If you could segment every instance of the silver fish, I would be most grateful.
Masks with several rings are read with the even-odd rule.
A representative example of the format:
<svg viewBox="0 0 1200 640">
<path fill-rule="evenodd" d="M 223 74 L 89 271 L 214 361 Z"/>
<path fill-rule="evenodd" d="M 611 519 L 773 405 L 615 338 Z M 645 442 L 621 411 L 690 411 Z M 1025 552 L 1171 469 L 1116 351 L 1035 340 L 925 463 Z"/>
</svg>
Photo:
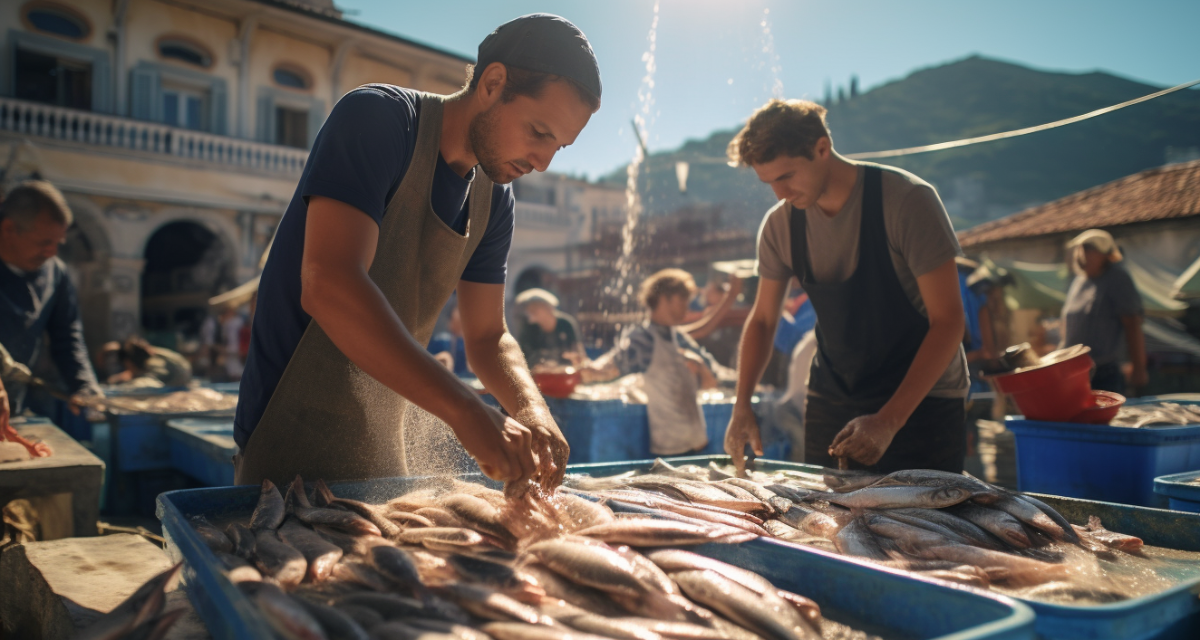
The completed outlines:
<svg viewBox="0 0 1200 640">
<path fill-rule="evenodd" d="M 809 500 L 820 499 L 849 508 L 862 509 L 886 509 L 912 507 L 919 508 L 945 508 L 962 502 L 968 499 L 972 493 L 964 489 L 955 487 L 925 487 L 904 485 L 900 486 L 868 487 L 847 493 L 815 493 L 809 496 Z"/>
<path fill-rule="evenodd" d="M 758 594 L 716 572 L 709 570 L 698 571 L 681 571 L 673 575 L 683 591 L 700 605 L 710 608 L 751 631 L 771 640 L 817 639 L 821 637 L 800 615 L 789 603 L 773 594 Z"/>
<path fill-rule="evenodd" d="M 255 531 L 266 529 L 275 529 L 282 523 L 286 513 L 283 497 L 273 483 L 269 479 L 264 479 L 261 486 L 259 499 L 250 519 L 250 528 Z"/>
</svg>

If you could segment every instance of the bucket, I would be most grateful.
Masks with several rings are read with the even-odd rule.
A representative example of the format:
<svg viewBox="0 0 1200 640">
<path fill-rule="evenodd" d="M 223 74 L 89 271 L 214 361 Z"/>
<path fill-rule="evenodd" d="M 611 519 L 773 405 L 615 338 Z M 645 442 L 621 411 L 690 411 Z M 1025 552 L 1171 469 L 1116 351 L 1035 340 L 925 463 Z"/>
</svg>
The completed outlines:
<svg viewBox="0 0 1200 640">
<path fill-rule="evenodd" d="M 1001 392 L 1011 395 L 1023 415 L 1029 420 L 1052 422 L 1068 422 L 1095 405 L 1090 384 L 1090 374 L 1093 364 L 1088 347 L 1074 347 L 1052 353 L 1044 357 L 1038 366 L 1018 369 L 1011 373 L 998 375 L 992 378 Z"/>
</svg>

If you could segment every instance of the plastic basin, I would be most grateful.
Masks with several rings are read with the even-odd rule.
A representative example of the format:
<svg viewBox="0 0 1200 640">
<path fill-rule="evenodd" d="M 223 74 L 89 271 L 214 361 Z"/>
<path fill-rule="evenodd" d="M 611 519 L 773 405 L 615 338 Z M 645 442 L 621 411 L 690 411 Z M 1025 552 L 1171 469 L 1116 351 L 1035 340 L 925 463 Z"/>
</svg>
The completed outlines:
<svg viewBox="0 0 1200 640">
<path fill-rule="evenodd" d="M 1058 422 L 1067 422 L 1094 405 L 1090 385 L 1090 374 L 1093 362 L 1088 353 L 1084 352 L 1062 361 L 1012 373 L 997 375 L 993 379 L 1000 391 L 1011 395 L 1024 416 L 1031 420 Z"/>
<path fill-rule="evenodd" d="M 532 374 L 533 379 L 541 392 L 546 396 L 557 398 L 565 398 L 571 395 L 576 387 L 581 381 L 581 374 L 573 368 L 568 368 L 564 371 L 557 371 L 537 372 Z"/>
<path fill-rule="evenodd" d="M 1200 513 L 1200 470 L 1183 473 L 1167 475 L 1156 478 L 1154 482 L 1154 491 L 1160 495 L 1167 497 L 1170 510 Z"/>
<path fill-rule="evenodd" d="M 1084 410 L 1067 422 L 1078 423 L 1108 425 L 1116 416 L 1126 401 L 1125 397 L 1116 393 L 1100 390 L 1092 390 L 1092 406 Z"/>
<path fill-rule="evenodd" d="M 956 587 L 821 552 L 807 551 L 772 540 L 758 540 L 739 545 L 703 545 L 693 550 L 761 573 L 778 586 L 814 598 L 829 618 L 886 638 L 964 640 L 1033 640 L 1034 615 L 1027 606 L 1009 598 Z M 177 491 L 159 496 L 158 511 L 171 558 L 185 560 L 184 577 L 187 594 L 213 637 L 236 640 L 273 637 L 262 614 L 224 576 L 215 557 L 189 526 L 186 518 L 201 514 L 216 522 L 249 517 L 258 496 L 258 487 L 243 486 Z M 397 478 L 364 482 L 335 483 L 331 487 L 336 494 L 379 504 L 418 485 L 420 479 Z M 497 486 L 476 474 L 461 479 Z M 643 468 L 650 461 L 639 461 Z"/>
<path fill-rule="evenodd" d="M 233 438 L 233 421 L 229 419 L 186 419 L 168 419 L 165 431 L 169 444 L 171 467 L 209 486 L 225 486 L 233 484 L 234 470 L 232 459 L 238 448 Z"/>
</svg>

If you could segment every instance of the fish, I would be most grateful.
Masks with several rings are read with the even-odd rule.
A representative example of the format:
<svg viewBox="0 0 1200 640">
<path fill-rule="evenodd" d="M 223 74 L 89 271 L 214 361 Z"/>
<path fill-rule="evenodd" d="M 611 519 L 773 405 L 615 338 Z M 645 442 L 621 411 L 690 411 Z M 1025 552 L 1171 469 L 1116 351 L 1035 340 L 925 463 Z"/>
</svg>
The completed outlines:
<svg viewBox="0 0 1200 640">
<path fill-rule="evenodd" d="M 627 615 L 626 611 L 616 603 L 606 594 L 598 590 L 577 584 L 538 563 L 534 562 L 525 564 L 517 570 L 522 579 L 530 581 L 543 591 L 548 599 L 561 600 L 597 614 L 612 617 Z"/>
<path fill-rule="evenodd" d="M 586 498 L 563 491 L 558 491 L 554 496 L 551 501 L 566 518 L 570 531 L 608 523 L 614 521 L 615 517 L 611 509 L 598 501 L 593 501 Z"/>
<path fill-rule="evenodd" d="M 714 524 L 703 527 L 686 523 L 652 518 L 618 520 L 579 531 L 578 535 L 596 538 L 609 543 L 617 543 L 643 547 L 652 546 L 692 545 L 710 542 L 720 542 L 734 544 L 754 539 L 756 535 L 741 530 Z"/>
<path fill-rule="evenodd" d="M 845 493 L 812 493 L 807 500 L 823 500 L 846 507 L 856 509 L 887 509 L 911 507 L 936 509 L 948 507 L 962 502 L 970 498 L 971 493 L 965 489 L 954 487 L 927 487 L 903 485 L 878 487 L 872 486 Z"/>
<path fill-rule="evenodd" d="M 349 604 L 342 604 L 337 606 L 331 607 L 348 616 L 352 619 L 362 628 L 369 631 L 380 624 L 384 623 L 384 617 L 375 610 L 364 606 Z"/>
<path fill-rule="evenodd" d="M 928 578 L 956 583 L 978 588 L 986 588 L 990 586 L 991 582 L 986 573 L 964 572 L 949 570 L 930 570 L 926 571 L 917 571 L 918 574 Z"/>
<path fill-rule="evenodd" d="M 192 528 L 211 551 L 216 552 L 228 553 L 232 551 L 234 546 L 228 537 L 218 528 L 213 525 L 202 515 L 197 515 L 189 518 L 189 523 Z"/>
<path fill-rule="evenodd" d="M 893 509 L 886 512 L 887 517 L 908 524 L 925 528 L 956 540 L 962 543 L 997 550 L 1005 550 L 1004 545 L 984 529 L 967 520 L 942 510 L 926 509 Z"/>
<path fill-rule="evenodd" d="M 605 492 L 601 494 L 609 504 L 615 506 L 614 501 L 674 512 L 687 516 L 700 519 L 708 519 L 715 522 L 724 523 L 730 519 L 738 519 L 755 524 L 761 525 L 763 520 L 753 515 L 709 505 L 682 502 L 665 497 L 644 492 L 623 490 Z"/>
<path fill-rule="evenodd" d="M 422 634 L 419 638 L 432 640 L 438 633 L 457 640 L 493 640 L 484 632 L 464 625 L 441 620 L 425 618 L 410 618 L 404 622 L 411 628 Z"/>
<path fill-rule="evenodd" d="M 255 552 L 255 535 L 253 531 L 243 524 L 235 522 L 228 525 L 225 530 L 225 534 L 233 544 L 233 554 L 246 560 L 252 560 Z"/>
<path fill-rule="evenodd" d="M 427 592 L 419 572 L 412 558 L 402 549 L 387 545 L 380 545 L 371 549 L 368 558 L 378 572 L 397 585 L 420 598 Z"/>
<path fill-rule="evenodd" d="M 313 507 L 309 502 L 305 493 L 302 479 L 297 475 L 290 488 L 289 493 L 291 499 L 287 504 L 287 511 L 309 525 L 323 525 L 352 534 L 381 536 L 381 532 L 378 527 L 358 514 L 341 509 Z"/>
<path fill-rule="evenodd" d="M 983 568 L 992 580 L 1006 583 L 1011 586 L 1028 586 L 1068 578 L 1068 568 L 1064 565 L 1060 565 L 995 551 L 957 544 L 940 545 L 921 549 L 921 557 L 951 561 Z"/>
<path fill-rule="evenodd" d="M 676 573 L 672 576 L 687 596 L 698 603 L 723 615 L 733 622 L 770 640 L 820 639 L 820 635 L 788 602 L 773 594 L 758 594 L 712 570 L 690 570 Z"/>
<path fill-rule="evenodd" d="M 724 484 L 736 487 L 750 494 L 753 499 L 756 499 L 766 505 L 768 513 L 772 513 L 776 510 L 771 502 L 772 498 L 779 497 L 774 493 L 761 484 L 741 478 L 732 477 L 711 484 L 718 487 Z"/>
<path fill-rule="evenodd" d="M 971 499 L 978 504 L 991 504 L 1003 498 L 1004 494 L 1001 490 L 970 475 L 934 470 L 922 469 L 910 469 L 896 471 L 881 478 L 870 486 L 876 487 L 893 486 L 957 487 L 971 492 Z"/>
<path fill-rule="evenodd" d="M 262 581 L 263 577 L 261 573 L 245 559 L 235 555 L 218 552 L 216 555 L 218 560 L 224 568 L 226 577 L 234 584 L 249 581 Z"/>
<path fill-rule="evenodd" d="M 766 507 L 761 501 L 754 499 L 742 499 L 736 498 L 706 483 L 695 482 L 672 479 L 668 482 L 642 480 L 638 480 L 627 483 L 626 487 L 646 489 L 645 490 L 661 492 L 667 495 L 688 501 L 745 513 L 753 513 L 765 511 Z"/>
<path fill-rule="evenodd" d="M 430 506 L 418 509 L 412 512 L 413 514 L 423 518 L 431 522 L 433 527 L 456 528 L 461 528 L 465 527 L 465 523 L 451 512 L 443 508 Z"/>
<path fill-rule="evenodd" d="M 1061 526 L 1044 511 L 1032 502 L 1014 494 L 1010 494 L 989 506 L 1008 513 L 1022 522 L 1058 540 L 1069 539 L 1073 541 L 1078 541 L 1078 536 L 1072 529 L 1069 534 L 1065 533 Z"/>
<path fill-rule="evenodd" d="M 779 514 L 779 520 L 787 525 L 808 535 L 831 539 L 840 531 L 841 526 L 836 519 L 826 514 L 801 505 L 790 505 L 788 509 Z"/>
<path fill-rule="evenodd" d="M 496 621 L 517 621 L 535 625 L 558 626 L 555 621 L 532 607 L 524 604 L 500 592 L 481 586 L 458 582 L 437 586 L 436 592 L 450 599 L 473 615 L 484 619 Z"/>
<path fill-rule="evenodd" d="M 178 563 L 150 579 L 109 612 L 105 614 L 75 636 L 76 640 L 118 640 L 126 637 L 136 629 L 159 616 L 166 602 L 166 593 L 176 586 L 183 563 Z"/>
<path fill-rule="evenodd" d="M 887 560 L 891 557 L 886 553 L 872 534 L 862 522 L 861 518 L 855 518 L 844 526 L 833 539 L 838 551 L 844 555 L 854 556 L 877 560 Z"/>
<path fill-rule="evenodd" d="M 308 570 L 308 564 L 304 556 L 294 548 L 282 541 L 275 529 L 260 529 L 256 535 L 256 546 L 255 563 L 257 568 L 265 575 L 273 578 L 282 586 L 291 588 L 296 586 L 306 577 Z"/>
<path fill-rule="evenodd" d="M 580 632 L 564 627 L 557 628 L 540 625 L 517 622 L 490 622 L 479 627 L 494 640 L 611 640 L 601 636 Z"/>
<path fill-rule="evenodd" d="M 675 596 L 681 595 L 679 588 L 661 567 L 646 556 L 624 545 L 611 548 L 627 559 L 634 568 L 637 579 L 646 585 L 664 594 Z"/>
<path fill-rule="evenodd" d="M 403 530 L 397 537 L 397 543 L 423 545 L 429 548 L 454 549 L 465 547 L 471 547 L 483 544 L 484 540 L 483 536 L 473 530 L 465 528 L 437 527 Z"/>
<path fill-rule="evenodd" d="M 323 479 L 318 479 L 313 484 L 313 495 L 312 504 L 317 507 L 327 507 L 332 505 L 338 499 L 329 488 Z"/>
<path fill-rule="evenodd" d="M 770 581 L 754 572 L 684 550 L 664 549 L 649 552 L 646 557 L 668 574 L 684 571 L 709 570 L 717 573 L 760 595 L 773 594 L 780 596 L 792 604 L 806 620 L 813 622 L 821 619 L 820 607 L 814 601 L 799 595 L 777 589 Z M 814 628 L 819 632 L 819 626 Z"/>
<path fill-rule="evenodd" d="M 526 554 L 538 560 L 546 567 L 573 582 L 605 592 L 622 606 L 637 614 L 663 619 L 681 621 L 692 621 L 687 604 L 658 591 L 638 578 L 638 571 L 626 557 L 605 545 L 589 543 L 559 538 L 536 543 L 526 550 Z"/>
<path fill-rule="evenodd" d="M 373 546 L 390 544 L 389 541 L 379 536 L 367 535 L 354 535 L 323 525 L 312 526 L 313 531 L 326 540 L 342 549 L 346 555 L 365 555 Z"/>
<path fill-rule="evenodd" d="M 649 629 L 643 621 L 636 619 L 624 619 L 601 616 L 564 602 L 560 601 L 543 604 L 538 610 L 548 617 L 581 632 L 598 634 L 604 637 L 622 640 L 662 640 L 661 635 Z"/>
<path fill-rule="evenodd" d="M 884 475 L 864 471 L 827 469 L 822 479 L 825 484 L 832 492 L 846 493 L 867 487 L 882 479 Z"/>
<path fill-rule="evenodd" d="M 949 536 L 918 526 L 906 523 L 878 513 L 870 513 L 863 516 L 861 520 L 870 532 L 874 535 L 892 540 L 905 553 L 912 556 L 919 556 L 921 548 L 951 544 L 963 544 L 958 536 L 949 531 Z"/>
<path fill-rule="evenodd" d="M 1036 498 L 1027 494 L 1020 494 L 1019 499 L 1032 504 L 1040 510 L 1053 521 L 1058 528 L 1056 532 L 1047 532 L 1056 539 L 1079 543 L 1080 539 L 1073 529 L 1071 524 L 1058 511 Z"/>
<path fill-rule="evenodd" d="M 494 588 L 503 589 L 515 586 L 521 582 L 537 584 L 530 580 L 523 580 L 515 568 L 506 564 L 483 558 L 460 554 L 451 554 L 447 559 L 448 564 L 462 578 Z"/>
<path fill-rule="evenodd" d="M 391 539 L 400 533 L 401 526 L 388 517 L 390 511 L 386 511 L 383 507 L 345 498 L 332 498 L 326 505 L 330 507 L 340 507 L 357 514 L 375 525 L 383 537 Z"/>
<path fill-rule="evenodd" d="M 333 569 L 332 576 L 340 582 L 355 584 L 381 593 L 391 591 L 391 584 L 385 576 L 372 567 L 358 560 L 348 560 L 344 558 Z"/>
<path fill-rule="evenodd" d="M 1086 527 L 1075 526 L 1075 530 L 1080 536 L 1089 538 L 1108 547 L 1128 553 L 1135 553 L 1141 550 L 1144 544 L 1142 539 L 1132 536 L 1109 531 L 1103 527 L 1100 519 L 1094 515 L 1089 517 L 1088 523 Z"/>
<path fill-rule="evenodd" d="M 1032 546 L 1033 542 L 1019 520 L 1007 512 L 992 508 L 980 506 L 970 502 L 965 502 L 950 508 L 949 512 L 987 531 L 1015 549 L 1026 549 Z"/>
<path fill-rule="evenodd" d="M 431 527 L 436 526 L 434 522 L 422 516 L 416 514 L 398 510 L 388 507 L 388 510 L 382 512 L 384 516 L 402 528 L 413 527 Z"/>
<path fill-rule="evenodd" d="M 385 619 L 427 616 L 428 612 L 420 601 L 393 593 L 359 592 L 339 596 L 333 599 L 330 604 L 335 607 L 350 605 L 365 607 L 378 613 Z"/>
<path fill-rule="evenodd" d="M 324 631 L 329 640 L 370 640 L 368 633 L 354 617 L 336 608 L 304 598 L 296 598 L 296 600 L 319 625 Z"/>
<path fill-rule="evenodd" d="M 455 494 L 442 499 L 441 506 L 460 520 L 468 527 L 495 537 L 509 544 L 515 544 L 515 538 L 513 534 L 503 523 L 500 511 L 485 500 L 475 496 L 463 494 Z"/>
<path fill-rule="evenodd" d="M 327 541 L 315 532 L 289 516 L 277 531 L 281 540 L 301 554 L 307 562 L 306 578 L 312 582 L 321 582 L 330 576 L 335 565 L 339 562 L 343 555 L 343 549 Z"/>
<path fill-rule="evenodd" d="M 266 529 L 274 530 L 281 525 L 286 514 L 285 504 L 282 496 L 274 484 L 269 479 L 264 479 L 261 486 L 259 499 L 250 519 L 250 529 L 256 532 Z"/>
<path fill-rule="evenodd" d="M 704 517 L 694 517 L 671 511 L 631 505 L 618 500 L 612 500 L 611 504 L 623 511 L 614 514 L 614 520 L 642 519 L 648 517 L 671 520 L 702 527 L 707 527 L 713 525 L 726 526 L 760 536 L 765 536 L 769 534 L 764 527 L 749 521 L 737 518 L 732 518 L 719 514 L 714 514 L 701 512 L 696 514 Z"/>
<path fill-rule="evenodd" d="M 311 615 L 305 607 L 274 584 L 266 582 L 243 583 L 238 586 L 252 601 L 271 627 L 284 637 L 294 640 L 327 640 L 327 636 L 319 622 Z"/>
</svg>

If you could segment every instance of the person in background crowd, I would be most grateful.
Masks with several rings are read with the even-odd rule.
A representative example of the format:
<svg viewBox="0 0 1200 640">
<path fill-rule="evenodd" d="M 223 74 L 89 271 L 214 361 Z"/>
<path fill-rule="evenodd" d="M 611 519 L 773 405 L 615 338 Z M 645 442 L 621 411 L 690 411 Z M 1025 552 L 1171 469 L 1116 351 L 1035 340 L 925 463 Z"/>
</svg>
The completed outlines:
<svg viewBox="0 0 1200 640">
<path fill-rule="evenodd" d="M 1118 263 L 1124 259 L 1113 238 L 1107 231 L 1092 229 L 1080 234 L 1067 245 L 1071 251 L 1069 263 L 1077 275 L 1069 288 L 1062 315 L 1062 336 L 1059 349 L 1081 343 L 1091 348 L 1091 356 L 1096 365 L 1091 384 L 1093 389 L 1125 394 L 1127 380 L 1121 369 L 1122 341 L 1126 344 L 1132 369 L 1128 382 L 1135 393 L 1148 383 L 1144 334 L 1142 327 L 1144 312 L 1141 297 L 1130 275 Z"/>
<path fill-rule="evenodd" d="M 85 396 L 101 396 L 84 339 L 77 292 L 62 261 L 57 258 L 57 253 L 73 220 L 73 215 L 61 193 L 47 181 L 33 180 L 15 185 L 0 204 L 0 259 L 4 264 L 0 269 L 0 341 L 16 363 L 32 368 L 44 346 L 44 336 L 49 336 L 49 354 L 68 392 L 80 400 L 70 405 L 74 413 Z M 8 408 L 18 414 L 27 406 L 44 415 L 53 415 L 53 405 L 39 395 L 30 396 L 24 384 L 10 383 Z M 8 409 L 4 409 L 2 418 L 7 422 Z"/>
<path fill-rule="evenodd" d="M 516 304 L 523 309 L 527 322 L 518 337 L 518 342 L 529 366 L 546 365 L 581 364 L 586 357 L 579 337 L 580 333 L 575 319 L 558 310 L 559 300 L 555 295 L 543 289 L 535 288 L 520 293 L 516 298 Z"/>
<path fill-rule="evenodd" d="M 106 353 L 115 351 L 123 364 L 124 370 L 108 378 L 108 384 L 130 384 L 137 387 L 185 387 L 190 383 L 192 376 L 191 365 L 185 357 L 173 350 L 153 346 L 139 336 L 132 336 L 123 343 L 109 342 L 102 349 Z"/>
<path fill-rule="evenodd" d="M 231 382 L 239 380 L 243 370 L 244 362 L 241 358 L 241 341 L 242 331 L 246 324 L 246 318 L 239 311 L 239 307 L 233 303 L 222 306 L 218 315 L 209 315 L 205 320 L 200 331 L 203 357 L 205 361 L 209 379 L 214 382 Z"/>
<path fill-rule="evenodd" d="M 651 314 L 647 321 L 626 331 L 612 351 L 582 369 L 583 382 L 602 382 L 633 373 L 644 373 L 650 432 L 650 451 L 656 455 L 677 455 L 702 450 L 708 443 L 705 424 L 697 395 L 698 390 L 716 388 L 721 367 L 712 356 L 685 333 L 677 329 L 686 317 L 689 301 L 695 293 L 695 285 L 691 275 L 679 269 L 665 269 L 649 277 L 640 287 L 639 300 Z"/>
<path fill-rule="evenodd" d="M 708 283 L 699 296 L 695 297 L 686 318 L 686 324 L 679 326 L 680 330 L 697 340 L 702 340 L 721 328 L 721 323 L 728 314 L 744 289 L 744 281 L 731 273 L 727 283 L 718 283 L 714 278 L 710 278 Z M 694 311 L 694 301 L 702 300 L 704 305 L 699 312 Z"/>
<path fill-rule="evenodd" d="M 461 319 L 457 305 L 450 312 L 447 327 L 447 331 L 434 336 L 429 343 L 428 350 L 436 359 L 457 376 L 465 377 L 474 375 L 470 370 L 466 355 Z"/>
</svg>

